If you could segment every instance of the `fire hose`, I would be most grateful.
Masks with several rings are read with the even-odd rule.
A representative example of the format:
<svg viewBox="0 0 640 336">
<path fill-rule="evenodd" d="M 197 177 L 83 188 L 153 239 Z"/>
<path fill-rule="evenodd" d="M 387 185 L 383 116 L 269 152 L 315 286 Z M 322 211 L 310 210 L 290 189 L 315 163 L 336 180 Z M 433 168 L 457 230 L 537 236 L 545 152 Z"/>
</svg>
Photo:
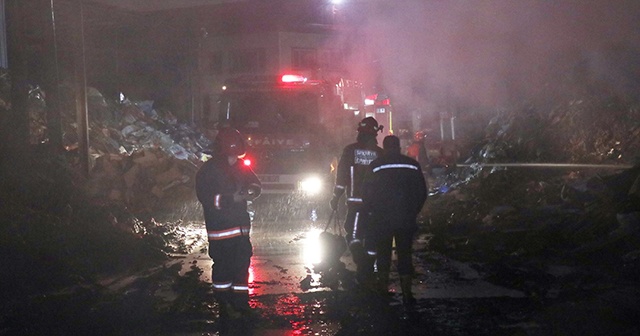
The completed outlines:
<svg viewBox="0 0 640 336">
<path fill-rule="evenodd" d="M 633 167 L 633 165 L 625 164 L 585 164 L 563 163 L 474 163 L 470 164 L 456 164 L 456 166 L 461 167 L 506 167 L 529 168 L 567 168 L 610 169 L 629 169 Z"/>
</svg>

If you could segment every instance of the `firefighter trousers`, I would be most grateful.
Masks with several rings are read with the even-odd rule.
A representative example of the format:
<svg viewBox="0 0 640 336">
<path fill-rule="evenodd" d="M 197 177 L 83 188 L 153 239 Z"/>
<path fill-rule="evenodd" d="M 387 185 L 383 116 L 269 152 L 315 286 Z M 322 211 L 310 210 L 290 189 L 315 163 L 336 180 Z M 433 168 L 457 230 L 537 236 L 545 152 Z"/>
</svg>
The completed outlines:
<svg viewBox="0 0 640 336">
<path fill-rule="evenodd" d="M 416 228 L 404 228 L 392 230 L 381 230 L 375 233 L 376 260 L 377 271 L 382 274 L 388 274 L 391 267 L 393 244 L 393 240 L 395 239 L 397 258 L 397 271 L 400 276 L 413 274 L 412 249 L 413 240 L 416 232 Z"/>
<path fill-rule="evenodd" d="M 353 261 L 356 265 L 356 275 L 359 280 L 363 281 L 370 277 L 373 273 L 373 267 L 366 252 L 364 247 L 365 243 L 364 241 L 367 227 L 367 214 L 363 212 L 361 204 L 357 203 L 348 203 L 347 214 L 345 219 L 344 226 L 346 233 L 346 239 Z"/>
<path fill-rule="evenodd" d="M 252 245 L 248 235 L 242 235 L 230 238 L 215 240 L 209 240 L 209 255 L 213 261 L 212 270 L 212 279 L 214 291 L 218 293 L 217 297 L 229 302 L 238 308 L 242 308 L 248 304 L 248 290 L 249 270 L 252 254 Z"/>
</svg>

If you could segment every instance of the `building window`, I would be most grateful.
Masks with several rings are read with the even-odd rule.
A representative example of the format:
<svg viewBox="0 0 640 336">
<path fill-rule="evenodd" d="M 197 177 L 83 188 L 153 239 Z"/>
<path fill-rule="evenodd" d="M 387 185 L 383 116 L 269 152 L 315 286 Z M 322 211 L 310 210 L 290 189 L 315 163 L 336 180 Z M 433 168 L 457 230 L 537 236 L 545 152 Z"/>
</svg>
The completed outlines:
<svg viewBox="0 0 640 336">
<path fill-rule="evenodd" d="M 335 50 L 331 49 L 324 50 L 320 50 L 318 53 L 318 62 L 320 67 L 327 69 L 338 69 L 342 68 L 343 62 L 341 53 Z"/>
<path fill-rule="evenodd" d="M 295 69 L 315 69 L 318 67 L 317 56 L 316 50 L 311 48 L 292 48 L 292 67 Z"/>
<path fill-rule="evenodd" d="M 260 73 L 264 72 L 266 64 L 265 59 L 265 49 L 244 49 L 242 50 L 237 50 L 231 53 L 231 73 Z"/>
<path fill-rule="evenodd" d="M 222 74 L 223 72 L 223 57 L 221 53 L 215 53 L 210 56 L 210 68 L 211 74 L 218 75 Z"/>
</svg>

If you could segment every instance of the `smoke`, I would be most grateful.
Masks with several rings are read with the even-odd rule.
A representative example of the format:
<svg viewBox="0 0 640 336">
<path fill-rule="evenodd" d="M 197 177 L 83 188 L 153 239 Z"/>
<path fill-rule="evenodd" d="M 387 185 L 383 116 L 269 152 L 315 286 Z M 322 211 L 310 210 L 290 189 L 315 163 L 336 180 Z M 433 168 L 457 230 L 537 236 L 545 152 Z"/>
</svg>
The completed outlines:
<svg viewBox="0 0 640 336">
<path fill-rule="evenodd" d="M 484 106 L 499 106 L 523 100 L 565 79 L 565 75 L 579 68 L 590 81 L 602 83 L 606 88 L 624 94 L 635 89 L 640 73 L 640 1 L 631 0 L 593 1 L 564 0 L 558 1 L 532 0 L 520 1 L 504 0 L 482 1 L 461 0 L 453 1 L 424 1 L 414 0 L 376 1 L 372 0 L 353 7 L 349 15 L 358 16 L 357 29 L 362 47 L 354 51 L 350 69 L 377 89 L 385 91 L 411 108 L 435 111 L 449 108 L 453 105 Z"/>
</svg>

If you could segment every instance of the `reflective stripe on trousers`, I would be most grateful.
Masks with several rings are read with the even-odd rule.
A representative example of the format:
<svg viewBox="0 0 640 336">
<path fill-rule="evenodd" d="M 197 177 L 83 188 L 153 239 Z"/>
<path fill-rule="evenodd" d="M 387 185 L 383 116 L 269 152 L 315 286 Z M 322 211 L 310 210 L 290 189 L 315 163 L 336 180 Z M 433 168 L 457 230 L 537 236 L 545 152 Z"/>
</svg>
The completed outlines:
<svg viewBox="0 0 640 336">
<path fill-rule="evenodd" d="M 214 282 L 213 285 L 213 289 L 217 291 L 223 291 L 231 289 L 232 285 L 232 282 Z"/>
<path fill-rule="evenodd" d="M 221 283 L 217 282 L 213 282 L 213 289 L 216 291 L 226 291 L 231 290 L 235 292 L 248 292 L 249 288 L 247 284 L 242 284 L 238 285 L 231 282 L 225 282 Z"/>
<path fill-rule="evenodd" d="M 231 287 L 234 292 L 248 292 L 249 288 L 248 285 L 234 285 Z"/>
</svg>

